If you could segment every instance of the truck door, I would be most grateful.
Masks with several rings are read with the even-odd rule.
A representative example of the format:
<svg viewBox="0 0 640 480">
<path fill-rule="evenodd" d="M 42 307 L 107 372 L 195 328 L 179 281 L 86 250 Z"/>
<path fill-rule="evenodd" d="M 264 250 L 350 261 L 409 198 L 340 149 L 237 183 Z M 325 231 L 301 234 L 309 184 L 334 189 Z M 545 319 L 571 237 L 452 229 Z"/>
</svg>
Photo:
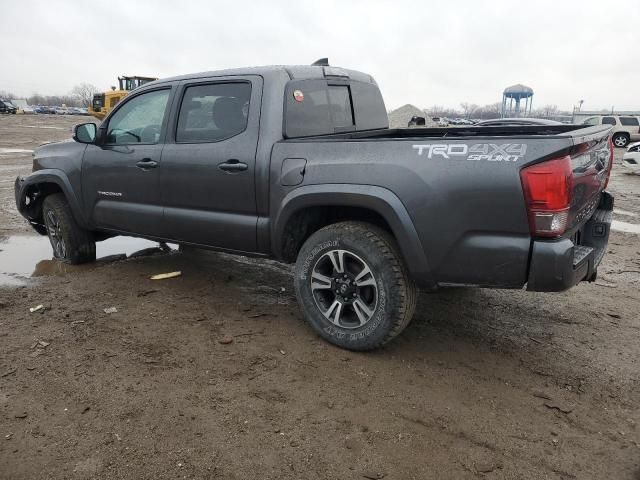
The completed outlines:
<svg viewBox="0 0 640 480">
<path fill-rule="evenodd" d="M 258 138 L 262 83 L 261 77 L 248 76 L 184 81 L 179 89 L 176 113 L 170 124 L 174 126 L 164 148 L 160 173 L 161 196 L 164 207 L 164 223 L 171 239 L 225 249 L 250 252 L 256 250 L 257 218 L 255 187 L 255 161 Z"/>
<path fill-rule="evenodd" d="M 96 228 L 153 236 L 163 236 L 162 223 L 162 208 L 159 190 L 159 168 L 166 125 L 165 119 L 171 93 L 171 88 L 161 88 L 126 98 L 105 124 L 101 125 L 103 140 L 102 145 L 88 145 L 83 158 L 82 171 L 82 192 L 84 204 L 89 211 L 91 221 Z"/>
</svg>

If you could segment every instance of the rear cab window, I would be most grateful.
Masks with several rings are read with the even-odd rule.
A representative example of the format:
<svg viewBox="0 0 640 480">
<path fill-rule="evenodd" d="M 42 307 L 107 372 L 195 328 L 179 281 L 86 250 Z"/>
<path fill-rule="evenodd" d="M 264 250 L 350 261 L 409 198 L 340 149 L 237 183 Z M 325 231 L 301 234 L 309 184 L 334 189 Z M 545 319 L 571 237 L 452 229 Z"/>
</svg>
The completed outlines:
<svg viewBox="0 0 640 480">
<path fill-rule="evenodd" d="M 327 90 L 328 94 L 328 102 L 331 113 L 333 123 L 336 128 L 344 128 L 353 127 L 355 124 L 354 120 L 352 100 L 349 86 L 345 86 L 329 85 Z"/>
</svg>

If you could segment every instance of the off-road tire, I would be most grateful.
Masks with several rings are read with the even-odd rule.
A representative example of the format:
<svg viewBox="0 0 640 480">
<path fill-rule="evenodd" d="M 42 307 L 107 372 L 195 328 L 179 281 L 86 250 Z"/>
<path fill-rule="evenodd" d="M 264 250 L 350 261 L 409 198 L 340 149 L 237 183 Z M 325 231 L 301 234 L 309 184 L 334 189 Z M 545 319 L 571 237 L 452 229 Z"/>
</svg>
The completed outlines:
<svg viewBox="0 0 640 480">
<path fill-rule="evenodd" d="M 617 133 L 613 135 L 612 140 L 614 146 L 620 148 L 625 148 L 630 142 L 630 137 L 628 134 L 622 133 Z"/>
<path fill-rule="evenodd" d="M 364 222 L 347 221 L 330 225 L 319 230 L 310 236 L 301 248 L 296 262 L 294 283 L 297 298 L 307 322 L 322 338 L 339 347 L 356 351 L 363 351 L 375 349 L 387 343 L 402 332 L 410 322 L 415 311 L 417 291 L 400 254 L 399 249 L 393 237 L 381 228 Z M 372 273 L 372 279 L 370 288 L 377 287 L 375 309 L 367 322 L 359 326 L 344 328 L 325 316 L 327 309 L 323 312 L 312 288 L 312 277 L 320 262 L 339 251 L 345 251 L 345 271 L 349 270 L 346 265 L 356 259 L 363 261 Z M 327 303 L 338 300 L 338 290 L 332 288 L 323 287 L 329 296 Z M 332 277 L 331 285 L 336 285 L 337 278 Z M 355 307 L 351 307 L 352 316 L 357 313 Z M 353 296 L 360 295 L 360 288 L 357 293 L 352 291 Z M 348 307 L 344 305 L 343 312 L 349 312 Z M 331 294 L 336 299 L 331 301 Z M 333 272 L 339 271 L 333 268 Z"/>
<path fill-rule="evenodd" d="M 54 257 L 63 262 L 71 264 L 80 264 L 95 261 L 96 257 L 96 246 L 91 232 L 85 230 L 80 227 L 74 219 L 69 205 L 63 193 L 50 194 L 44 199 L 42 208 L 43 218 L 43 222 L 47 228 L 48 236 L 54 252 Z M 55 237 L 52 233 L 52 229 L 56 223 L 58 227 L 57 233 L 64 243 L 64 248 L 57 247 Z"/>
</svg>

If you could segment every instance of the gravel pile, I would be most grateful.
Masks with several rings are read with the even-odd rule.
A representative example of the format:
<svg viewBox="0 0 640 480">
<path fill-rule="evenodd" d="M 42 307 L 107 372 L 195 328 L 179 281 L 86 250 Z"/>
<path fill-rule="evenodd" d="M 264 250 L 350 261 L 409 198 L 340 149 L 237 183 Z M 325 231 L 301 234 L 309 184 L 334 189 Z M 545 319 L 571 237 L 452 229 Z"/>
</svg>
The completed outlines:
<svg viewBox="0 0 640 480">
<path fill-rule="evenodd" d="M 410 119 L 414 116 L 425 116 L 424 111 L 415 106 L 410 104 L 407 104 L 403 106 L 388 113 L 389 120 L 389 124 L 390 128 L 406 128 Z"/>
</svg>

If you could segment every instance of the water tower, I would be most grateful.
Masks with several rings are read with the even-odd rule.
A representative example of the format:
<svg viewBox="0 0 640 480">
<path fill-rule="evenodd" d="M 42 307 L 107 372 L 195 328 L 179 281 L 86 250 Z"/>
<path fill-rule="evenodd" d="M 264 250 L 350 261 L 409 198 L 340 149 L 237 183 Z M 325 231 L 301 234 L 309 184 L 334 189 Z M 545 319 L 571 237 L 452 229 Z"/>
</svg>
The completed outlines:
<svg viewBox="0 0 640 480">
<path fill-rule="evenodd" d="M 533 91 L 530 87 L 520 84 L 516 84 L 505 89 L 503 93 L 501 117 L 524 117 L 530 114 L 532 105 Z M 524 107 L 523 109 L 521 103 L 524 99 Z"/>
</svg>

